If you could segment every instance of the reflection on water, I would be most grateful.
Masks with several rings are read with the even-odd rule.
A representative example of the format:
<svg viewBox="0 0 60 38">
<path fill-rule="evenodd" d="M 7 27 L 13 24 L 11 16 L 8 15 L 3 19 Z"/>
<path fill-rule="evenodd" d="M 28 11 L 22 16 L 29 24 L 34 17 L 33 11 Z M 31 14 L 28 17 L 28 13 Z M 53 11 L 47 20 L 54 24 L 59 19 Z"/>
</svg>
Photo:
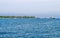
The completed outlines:
<svg viewBox="0 0 60 38">
<path fill-rule="evenodd" d="M 42 19 L 32 18 L 22 18 L 18 19 L 20 18 L 15 19 L 9 18 L 11 19 L 0 19 L 0 38 L 60 38 L 60 19 L 45 19 L 43 18 L 44 19 L 40 18 Z"/>
</svg>

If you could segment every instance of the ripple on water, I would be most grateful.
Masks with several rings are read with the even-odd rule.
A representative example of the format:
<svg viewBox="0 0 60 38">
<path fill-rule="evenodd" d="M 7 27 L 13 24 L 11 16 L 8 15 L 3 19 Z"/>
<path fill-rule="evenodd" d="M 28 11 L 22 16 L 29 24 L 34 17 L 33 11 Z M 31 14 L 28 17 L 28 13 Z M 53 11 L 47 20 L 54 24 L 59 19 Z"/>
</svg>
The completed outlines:
<svg viewBox="0 0 60 38">
<path fill-rule="evenodd" d="M 29 18 L 31 19 L 25 18 L 27 19 L 23 18 L 25 19 L 14 19 L 10 18 L 12 19 L 0 19 L 0 38 L 60 38 L 60 19 L 54 19 L 56 20 L 48 19 L 43 19 L 45 18 L 39 19 L 33 19 Z"/>
</svg>

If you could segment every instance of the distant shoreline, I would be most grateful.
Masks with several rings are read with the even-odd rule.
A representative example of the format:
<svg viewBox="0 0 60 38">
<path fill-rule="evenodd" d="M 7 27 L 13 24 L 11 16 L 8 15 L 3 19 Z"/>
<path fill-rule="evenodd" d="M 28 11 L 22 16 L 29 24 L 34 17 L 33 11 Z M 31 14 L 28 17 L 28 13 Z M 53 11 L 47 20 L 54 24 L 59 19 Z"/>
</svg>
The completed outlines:
<svg viewBox="0 0 60 38">
<path fill-rule="evenodd" d="M 35 16 L 0 16 L 0 18 L 35 18 Z"/>
</svg>

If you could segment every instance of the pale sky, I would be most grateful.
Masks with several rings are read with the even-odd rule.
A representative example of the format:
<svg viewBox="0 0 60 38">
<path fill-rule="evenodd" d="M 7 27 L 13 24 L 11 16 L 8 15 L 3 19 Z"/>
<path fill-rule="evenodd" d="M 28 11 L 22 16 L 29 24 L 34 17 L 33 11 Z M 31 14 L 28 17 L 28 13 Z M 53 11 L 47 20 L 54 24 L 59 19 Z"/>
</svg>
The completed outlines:
<svg viewBox="0 0 60 38">
<path fill-rule="evenodd" d="M 22 16 L 20 15 L 24 16 L 29 15 L 27 16 L 32 16 L 45 17 L 53 16 L 56 17 L 60 17 L 60 0 L 0 0 L 0 15 L 8 15 L 6 16 L 11 15 L 17 15 Z"/>
</svg>

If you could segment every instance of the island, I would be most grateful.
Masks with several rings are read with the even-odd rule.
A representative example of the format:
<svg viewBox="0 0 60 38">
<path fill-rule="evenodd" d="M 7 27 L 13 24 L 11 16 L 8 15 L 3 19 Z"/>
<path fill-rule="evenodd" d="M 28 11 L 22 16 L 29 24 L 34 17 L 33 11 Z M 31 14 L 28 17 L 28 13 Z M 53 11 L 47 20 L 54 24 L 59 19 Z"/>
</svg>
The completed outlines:
<svg viewBox="0 0 60 38">
<path fill-rule="evenodd" d="M 0 18 L 35 18 L 35 16 L 0 16 Z"/>
</svg>

